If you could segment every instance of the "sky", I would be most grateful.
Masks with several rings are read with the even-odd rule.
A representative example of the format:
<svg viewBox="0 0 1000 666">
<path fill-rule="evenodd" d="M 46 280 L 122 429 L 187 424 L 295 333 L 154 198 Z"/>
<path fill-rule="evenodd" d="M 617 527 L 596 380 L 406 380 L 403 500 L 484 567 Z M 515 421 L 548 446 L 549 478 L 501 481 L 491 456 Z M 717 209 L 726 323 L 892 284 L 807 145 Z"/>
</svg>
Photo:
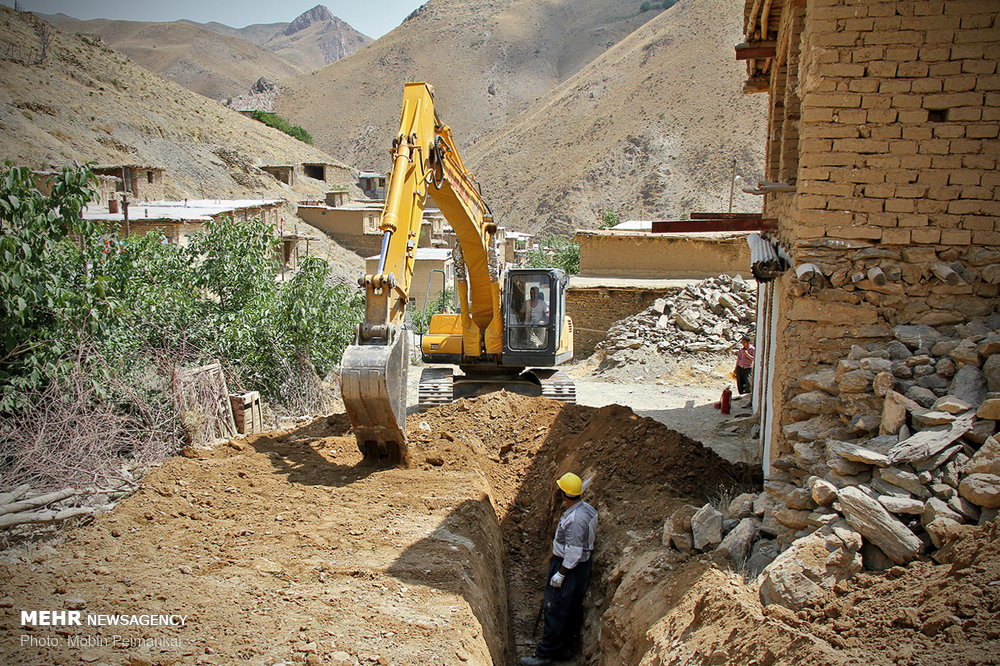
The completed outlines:
<svg viewBox="0 0 1000 666">
<path fill-rule="evenodd" d="M 90 19 L 99 18 L 144 21 L 170 21 L 185 19 L 201 23 L 214 21 L 237 28 L 259 23 L 291 22 L 296 16 L 319 4 L 325 5 L 332 13 L 371 38 L 376 39 L 395 28 L 415 9 L 427 0 L 281 0 L 187 0 L 154 1 L 146 0 L 16 0 L 22 10 L 48 14 L 62 13 L 78 19 Z M 0 0 L 0 4 L 14 6 L 15 0 Z"/>
</svg>

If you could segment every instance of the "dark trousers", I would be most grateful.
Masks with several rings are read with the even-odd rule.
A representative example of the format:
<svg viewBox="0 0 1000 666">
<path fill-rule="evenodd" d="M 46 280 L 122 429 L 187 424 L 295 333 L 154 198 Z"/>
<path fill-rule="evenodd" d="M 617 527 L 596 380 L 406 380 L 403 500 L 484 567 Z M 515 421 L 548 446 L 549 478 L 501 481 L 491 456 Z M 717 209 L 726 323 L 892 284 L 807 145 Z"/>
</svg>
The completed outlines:
<svg viewBox="0 0 1000 666">
<path fill-rule="evenodd" d="M 554 588 L 547 581 L 544 596 L 544 628 L 542 638 L 535 650 L 535 656 L 543 658 L 567 658 L 572 655 L 578 643 L 583 622 L 583 609 L 582 604 L 591 573 L 591 560 L 580 562 L 566 574 L 561 588 Z M 553 556 L 550 561 L 548 580 L 559 570 L 562 564 L 562 558 Z"/>
<path fill-rule="evenodd" d="M 737 383 L 737 390 L 741 395 L 751 392 L 752 386 L 753 368 L 744 368 L 737 366 L 735 370 Z"/>
</svg>

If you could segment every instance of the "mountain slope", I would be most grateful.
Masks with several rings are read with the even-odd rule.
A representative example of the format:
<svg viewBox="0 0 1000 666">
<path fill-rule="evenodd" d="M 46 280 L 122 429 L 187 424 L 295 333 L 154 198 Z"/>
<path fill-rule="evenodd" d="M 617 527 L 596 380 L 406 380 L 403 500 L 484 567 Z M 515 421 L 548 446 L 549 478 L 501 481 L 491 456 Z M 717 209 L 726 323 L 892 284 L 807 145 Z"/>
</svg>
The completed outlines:
<svg viewBox="0 0 1000 666">
<path fill-rule="evenodd" d="M 307 71 L 318 68 L 341 59 L 372 42 L 370 38 L 355 30 L 345 22 L 331 14 L 326 7 L 319 5 L 304 13 L 262 45 L 266 49 L 286 60 L 303 71 Z"/>
<path fill-rule="evenodd" d="M 60 165 L 73 160 L 115 164 L 144 164 L 166 167 L 166 196 L 199 198 L 264 197 L 293 199 L 314 198 L 326 190 L 328 184 L 304 178 L 292 189 L 258 170 L 255 165 L 334 161 L 329 156 L 276 130 L 245 117 L 138 66 L 119 53 L 86 37 L 53 30 L 47 59 L 39 63 L 0 59 L 0 141 L 5 159 L 32 167 Z M 36 27 L 41 21 L 30 14 L 0 7 L 0 41 L 28 46 L 39 44 Z M 343 174 L 344 185 L 353 180 L 346 169 Z"/>
<path fill-rule="evenodd" d="M 404 82 L 425 80 L 435 87 L 442 118 L 451 125 L 464 148 L 500 126 L 658 13 L 638 11 L 640 3 L 634 0 L 430 0 L 394 30 L 362 50 L 313 73 L 282 82 L 282 93 L 275 107 L 280 114 L 308 129 L 322 148 L 335 154 L 349 156 L 354 167 L 388 169 L 387 149 L 397 129 Z"/>
<path fill-rule="evenodd" d="M 61 16 L 42 16 L 64 31 L 99 35 L 103 40 L 141 66 L 209 98 L 221 100 L 244 93 L 262 76 L 271 80 L 294 76 L 303 70 L 278 55 L 237 37 L 223 35 L 187 22 L 160 23 L 99 19 L 83 21 Z"/>
<path fill-rule="evenodd" d="M 745 71 L 734 58 L 733 45 L 741 40 L 742 0 L 681 0 L 548 94 L 537 106 L 468 151 L 467 163 L 472 165 L 498 218 L 509 226 L 531 230 L 567 231 L 575 227 L 596 228 L 605 209 L 613 209 L 624 219 L 685 217 L 690 211 L 727 211 L 734 157 L 742 173 L 761 173 L 766 133 L 766 96 L 741 94 Z M 761 200 L 736 191 L 734 211 L 760 212 Z"/>
</svg>

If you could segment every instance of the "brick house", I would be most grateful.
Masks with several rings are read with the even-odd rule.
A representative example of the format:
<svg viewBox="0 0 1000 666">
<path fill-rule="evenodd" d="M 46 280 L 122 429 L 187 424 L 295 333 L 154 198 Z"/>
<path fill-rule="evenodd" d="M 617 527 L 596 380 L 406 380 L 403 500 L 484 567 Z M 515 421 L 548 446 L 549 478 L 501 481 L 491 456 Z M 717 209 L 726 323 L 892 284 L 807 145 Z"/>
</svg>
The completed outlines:
<svg viewBox="0 0 1000 666">
<path fill-rule="evenodd" d="M 164 182 L 165 168 L 146 165 L 104 165 L 95 167 L 91 170 L 98 176 L 111 176 L 119 178 L 119 191 L 127 193 L 132 200 L 139 201 L 151 201 L 162 200 L 165 195 Z"/>
<path fill-rule="evenodd" d="M 763 216 L 778 219 L 778 230 L 770 237 L 791 260 L 791 270 L 760 286 L 755 404 L 760 410 L 764 466 L 792 450 L 789 427 L 809 416 L 790 407 L 790 400 L 805 391 L 799 379 L 819 369 L 835 367 L 854 345 L 890 340 L 900 324 L 953 325 L 996 311 L 1000 289 L 1000 174 L 998 170 L 1000 113 L 1000 6 L 974 0 L 746 0 L 744 42 L 736 47 L 737 57 L 748 61 L 746 92 L 769 92 L 766 178 L 777 186 L 764 195 Z M 876 411 L 874 405 L 841 401 L 836 408 L 840 422 L 859 427 L 859 418 Z"/>
</svg>

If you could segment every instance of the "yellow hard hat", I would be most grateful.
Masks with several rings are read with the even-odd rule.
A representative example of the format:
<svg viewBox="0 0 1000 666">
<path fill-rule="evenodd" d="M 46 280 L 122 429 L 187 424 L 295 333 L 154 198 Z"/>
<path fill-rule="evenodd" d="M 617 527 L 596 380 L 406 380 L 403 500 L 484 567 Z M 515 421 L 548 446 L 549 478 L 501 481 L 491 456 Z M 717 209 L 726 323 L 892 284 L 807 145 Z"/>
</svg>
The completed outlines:
<svg viewBox="0 0 1000 666">
<path fill-rule="evenodd" d="M 573 497 L 581 496 L 583 488 L 581 479 L 576 474 L 570 473 L 566 473 L 556 481 L 557 486 L 567 495 Z"/>
</svg>

